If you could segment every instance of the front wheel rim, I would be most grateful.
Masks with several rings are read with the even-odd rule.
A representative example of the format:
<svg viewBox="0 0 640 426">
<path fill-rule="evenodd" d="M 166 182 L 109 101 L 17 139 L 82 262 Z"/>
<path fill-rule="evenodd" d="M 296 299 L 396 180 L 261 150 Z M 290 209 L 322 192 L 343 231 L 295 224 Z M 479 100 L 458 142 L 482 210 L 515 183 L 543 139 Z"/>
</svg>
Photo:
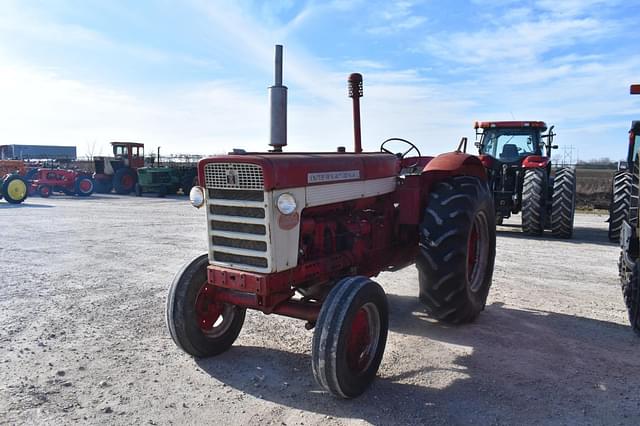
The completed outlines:
<svg viewBox="0 0 640 426">
<path fill-rule="evenodd" d="M 381 331 L 381 324 L 379 311 L 376 305 L 370 302 L 360 307 L 352 320 L 346 342 L 346 359 L 348 368 L 356 374 L 361 374 L 367 371 L 373 362 L 379 343 Z"/>
<path fill-rule="evenodd" d="M 195 305 L 196 319 L 197 325 L 201 331 L 206 337 L 215 338 L 224 335 L 230 327 L 235 315 L 235 307 L 232 305 L 224 304 L 217 301 L 215 297 L 215 288 L 206 282 L 200 290 L 196 298 Z"/>
<path fill-rule="evenodd" d="M 27 192 L 27 188 L 24 182 L 20 179 L 16 179 L 8 183 L 7 191 L 11 198 L 15 200 L 19 200 L 25 197 Z"/>
</svg>

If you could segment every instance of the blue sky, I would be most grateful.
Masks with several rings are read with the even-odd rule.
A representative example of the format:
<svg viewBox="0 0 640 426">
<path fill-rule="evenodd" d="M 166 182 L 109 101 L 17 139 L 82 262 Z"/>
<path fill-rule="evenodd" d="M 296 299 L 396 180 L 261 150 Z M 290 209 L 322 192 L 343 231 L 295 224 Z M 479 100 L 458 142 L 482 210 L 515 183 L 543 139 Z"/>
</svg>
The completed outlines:
<svg viewBox="0 0 640 426">
<path fill-rule="evenodd" d="M 473 120 L 543 120 L 556 126 L 558 145 L 574 147 L 574 158 L 625 157 L 627 131 L 633 118 L 640 119 L 640 97 L 629 96 L 629 84 L 640 81 L 640 47 L 637 30 L 640 1 L 562 0 L 378 1 L 374 0 L 180 1 L 59 1 L 0 0 L 0 143 L 76 144 L 81 154 L 106 152 L 109 140 L 143 141 L 151 150 L 160 145 L 163 152 L 213 154 L 240 147 L 252 150 L 265 150 L 268 139 L 267 88 L 273 80 L 273 44 L 285 45 L 284 80 L 289 89 L 289 151 L 334 150 L 337 145 L 352 146 L 350 104 L 346 94 L 346 78 L 351 71 L 364 74 L 365 95 L 362 101 L 364 149 L 377 150 L 381 141 L 392 136 L 413 140 L 425 155 L 452 150 L 461 136 L 473 137 Z"/>
</svg>

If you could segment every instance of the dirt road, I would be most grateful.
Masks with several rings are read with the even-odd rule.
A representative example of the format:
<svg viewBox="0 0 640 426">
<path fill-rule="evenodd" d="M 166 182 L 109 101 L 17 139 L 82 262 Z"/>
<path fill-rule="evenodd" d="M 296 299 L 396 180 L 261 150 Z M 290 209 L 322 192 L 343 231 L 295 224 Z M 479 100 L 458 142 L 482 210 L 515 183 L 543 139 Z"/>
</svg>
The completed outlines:
<svg viewBox="0 0 640 426">
<path fill-rule="evenodd" d="M 197 361 L 180 352 L 170 339 L 163 322 L 165 290 L 182 263 L 207 250 L 204 212 L 193 209 L 184 199 L 93 196 L 86 199 L 59 197 L 30 199 L 22 206 L 0 205 L 0 423 L 183 424 L 368 424 L 638 424 L 640 420 L 640 340 L 628 328 L 617 278 L 617 248 L 606 240 L 605 216 L 578 214 L 574 240 L 560 242 L 549 237 L 525 238 L 516 227 L 500 227 L 494 281 L 485 312 L 473 324 L 453 328 L 430 321 L 417 301 L 417 275 L 414 267 L 377 277 L 388 293 L 391 309 L 391 332 L 379 375 L 372 388 L 357 400 L 341 401 L 318 390 L 309 367 L 312 332 L 303 329 L 303 322 L 251 312 L 234 348 L 217 358 Z"/>
</svg>

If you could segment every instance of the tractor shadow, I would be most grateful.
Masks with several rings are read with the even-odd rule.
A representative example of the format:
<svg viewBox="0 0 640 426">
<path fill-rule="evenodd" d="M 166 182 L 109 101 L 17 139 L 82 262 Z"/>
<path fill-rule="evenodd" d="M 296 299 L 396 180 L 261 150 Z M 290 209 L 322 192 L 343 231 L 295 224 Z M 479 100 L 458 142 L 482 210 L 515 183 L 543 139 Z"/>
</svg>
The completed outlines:
<svg viewBox="0 0 640 426">
<path fill-rule="evenodd" d="M 496 231 L 496 235 L 501 237 L 530 240 L 553 241 L 574 244 L 600 244 L 614 246 L 618 246 L 618 243 L 611 242 L 608 238 L 608 230 L 599 228 L 580 226 L 574 226 L 574 230 L 572 238 L 568 239 L 557 238 L 552 236 L 550 231 L 545 231 L 541 236 L 534 236 L 523 233 L 522 228 L 518 225 L 506 224 L 497 226 Z"/>
<path fill-rule="evenodd" d="M 12 204 L 4 202 L 0 202 L 0 209 L 14 209 L 35 208 L 52 208 L 56 206 L 43 204 L 33 203 L 29 201 L 26 201 L 20 204 Z"/>
<path fill-rule="evenodd" d="M 605 422 L 614 420 L 602 413 L 619 403 L 622 394 L 631 396 L 640 392 L 640 360 L 637 356 L 637 340 L 628 326 L 591 319 L 550 312 L 509 308 L 496 302 L 488 307 L 472 325 L 447 326 L 430 319 L 416 297 L 389 295 L 391 313 L 389 342 L 378 376 L 367 392 L 354 400 L 340 400 L 322 391 L 312 378 L 310 354 L 294 353 L 266 347 L 235 346 L 219 357 L 196 361 L 202 370 L 226 385 L 257 398 L 293 408 L 329 416 L 364 420 L 373 424 L 547 423 L 552 419 L 557 422 L 598 423 L 598 414 Z M 629 423 L 621 410 L 615 412 L 620 422 Z M 575 405 L 567 410 L 567 402 Z"/>
</svg>

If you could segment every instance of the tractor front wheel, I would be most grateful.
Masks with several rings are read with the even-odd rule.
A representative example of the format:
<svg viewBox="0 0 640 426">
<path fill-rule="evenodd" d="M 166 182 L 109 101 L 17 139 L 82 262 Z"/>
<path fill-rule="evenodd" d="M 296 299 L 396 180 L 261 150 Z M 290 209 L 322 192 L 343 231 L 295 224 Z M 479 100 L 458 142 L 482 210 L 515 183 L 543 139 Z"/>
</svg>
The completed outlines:
<svg viewBox="0 0 640 426">
<path fill-rule="evenodd" d="M 96 178 L 97 179 L 94 179 L 95 192 L 99 193 L 100 194 L 109 194 L 113 188 L 112 181 L 101 180 Z"/>
<path fill-rule="evenodd" d="M 137 181 L 137 176 L 136 172 L 132 169 L 128 168 L 122 168 L 117 170 L 113 178 L 113 187 L 118 195 L 126 195 L 132 192 Z"/>
<path fill-rule="evenodd" d="M 388 330 L 388 303 L 383 289 L 375 282 L 364 276 L 356 276 L 340 280 L 331 290 L 323 304 L 316 324 L 312 347 L 312 366 L 314 377 L 319 385 L 336 396 L 344 398 L 353 398 L 363 393 L 374 379 L 379 367 L 385 348 Z"/>
<path fill-rule="evenodd" d="M 622 288 L 625 304 L 627 308 L 629 321 L 632 328 L 635 333 L 640 336 L 640 263 L 635 262 L 627 282 L 623 284 Z"/>
<path fill-rule="evenodd" d="M 494 208 L 492 197 L 486 184 L 474 177 L 462 176 L 448 179 L 438 183 L 430 194 L 423 221 L 420 226 L 420 248 L 416 263 L 419 273 L 419 281 L 420 285 L 419 298 L 426 306 L 427 312 L 436 319 L 451 323 L 464 323 L 473 321 L 484 308 L 492 280 L 494 266 L 496 239 Z"/>
<path fill-rule="evenodd" d="M 546 221 L 547 185 L 548 176 L 545 169 L 539 168 L 529 169 L 525 170 L 522 197 L 522 226 L 523 232 L 532 235 L 542 235 Z"/>
<path fill-rule="evenodd" d="M 171 336 L 177 346 L 190 355 L 197 357 L 207 357 L 217 355 L 225 351 L 233 344 L 240 332 L 244 322 L 246 309 L 216 301 L 216 288 L 207 283 L 207 267 L 209 263 L 207 254 L 203 254 L 187 264 L 176 274 L 167 296 L 166 315 L 167 325 Z"/>
<path fill-rule="evenodd" d="M 551 225 L 552 233 L 555 237 L 564 238 L 571 238 L 573 233 L 576 198 L 576 178 L 574 169 L 564 168 L 560 168 L 556 173 L 554 180 L 551 213 Z"/>
<path fill-rule="evenodd" d="M 44 198 L 48 198 L 51 195 L 52 189 L 49 185 L 40 185 L 37 190 L 38 194 L 39 195 Z"/>
<path fill-rule="evenodd" d="M 623 221 L 626 220 L 630 205 L 632 178 L 632 174 L 627 171 L 621 171 L 614 174 L 612 185 L 612 195 L 609 206 L 609 218 L 608 237 L 611 242 L 618 242 L 620 237 L 620 233 Z"/>
<path fill-rule="evenodd" d="M 17 175 L 10 175 L 3 179 L 0 194 L 1 192 L 8 203 L 13 204 L 20 204 L 27 198 L 28 194 L 28 187 L 27 183 L 24 179 Z"/>
</svg>

